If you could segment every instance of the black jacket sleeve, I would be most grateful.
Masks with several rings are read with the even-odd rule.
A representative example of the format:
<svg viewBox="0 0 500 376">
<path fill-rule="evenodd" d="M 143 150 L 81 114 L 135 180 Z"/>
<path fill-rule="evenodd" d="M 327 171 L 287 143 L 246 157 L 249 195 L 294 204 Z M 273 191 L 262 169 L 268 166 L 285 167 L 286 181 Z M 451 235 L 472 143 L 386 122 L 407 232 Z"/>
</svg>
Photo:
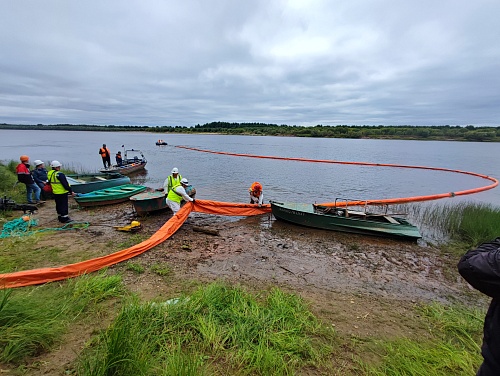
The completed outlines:
<svg viewBox="0 0 500 376">
<path fill-rule="evenodd" d="M 500 236 L 492 241 L 481 244 L 476 248 L 468 251 L 460 260 L 458 264 L 458 270 L 462 277 L 473 287 L 483 293 L 493 298 L 500 298 Z"/>
<path fill-rule="evenodd" d="M 58 179 L 61 183 L 64 188 L 70 192 L 68 193 L 72 193 L 72 189 L 67 180 L 65 175 L 63 173 L 59 173 L 57 176 Z"/>
</svg>

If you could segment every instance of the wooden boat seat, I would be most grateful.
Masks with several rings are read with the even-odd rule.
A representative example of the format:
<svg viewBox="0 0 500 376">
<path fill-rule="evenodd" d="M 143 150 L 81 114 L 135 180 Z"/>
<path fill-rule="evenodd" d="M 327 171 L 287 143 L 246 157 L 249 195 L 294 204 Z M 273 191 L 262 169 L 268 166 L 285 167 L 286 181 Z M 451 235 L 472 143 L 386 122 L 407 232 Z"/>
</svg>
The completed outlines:
<svg viewBox="0 0 500 376">
<path fill-rule="evenodd" d="M 107 179 L 104 178 L 99 176 L 96 176 L 95 178 L 102 181 L 106 181 Z"/>
</svg>

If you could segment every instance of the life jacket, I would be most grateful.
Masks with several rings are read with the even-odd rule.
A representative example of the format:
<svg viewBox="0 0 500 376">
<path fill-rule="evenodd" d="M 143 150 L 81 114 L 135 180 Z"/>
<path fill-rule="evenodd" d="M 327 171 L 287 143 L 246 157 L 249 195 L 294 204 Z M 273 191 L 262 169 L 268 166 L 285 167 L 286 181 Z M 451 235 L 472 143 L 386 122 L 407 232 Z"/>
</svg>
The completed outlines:
<svg viewBox="0 0 500 376">
<path fill-rule="evenodd" d="M 106 146 L 106 148 L 103 148 L 101 147 L 99 152 L 102 158 L 105 158 L 108 154 L 109 156 L 109 150 Z"/>
<path fill-rule="evenodd" d="M 58 177 L 59 171 L 53 170 L 52 170 L 48 172 L 48 182 L 51 184 L 52 188 L 53 194 L 61 194 L 68 193 L 69 191 L 65 189 L 61 182 L 59 181 Z"/>
<path fill-rule="evenodd" d="M 169 192 L 168 191 L 167 200 L 168 200 L 176 202 L 180 204 L 183 198 L 182 195 L 179 194 L 175 191 L 177 187 L 181 186 L 180 182 L 179 184 L 175 184 Z"/>
</svg>

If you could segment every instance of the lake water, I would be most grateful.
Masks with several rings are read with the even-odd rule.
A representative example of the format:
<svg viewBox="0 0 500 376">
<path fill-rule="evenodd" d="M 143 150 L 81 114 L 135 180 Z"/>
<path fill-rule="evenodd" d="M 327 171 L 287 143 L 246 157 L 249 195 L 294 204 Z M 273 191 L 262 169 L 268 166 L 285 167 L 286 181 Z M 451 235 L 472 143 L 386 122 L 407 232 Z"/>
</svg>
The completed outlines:
<svg viewBox="0 0 500 376">
<path fill-rule="evenodd" d="M 481 143 L 434 141 L 368 140 L 251 136 L 199 135 L 165 134 L 134 132 L 109 132 L 0 130 L 0 161 L 17 160 L 21 154 L 28 154 L 32 161 L 39 159 L 47 162 L 55 159 L 75 170 L 89 172 L 97 171 L 103 166 L 98 151 L 102 144 L 106 143 L 112 154 L 112 162 L 115 154 L 124 144 L 126 149 L 141 149 L 148 161 L 146 172 L 133 178 L 134 182 L 154 188 L 161 187 L 164 180 L 173 167 L 178 167 L 182 176 L 187 178 L 197 190 L 197 198 L 233 202 L 248 202 L 248 188 L 253 181 L 260 181 L 264 187 L 265 201 L 274 200 L 308 202 L 332 202 L 337 197 L 353 199 L 377 199 L 436 194 L 463 190 L 489 185 L 490 181 L 476 177 L 446 172 L 395 168 L 313 163 L 239 157 L 204 153 L 174 147 L 180 145 L 209 150 L 272 156 L 428 166 L 469 171 L 500 178 L 500 145 L 496 143 Z M 467 200 L 500 205 L 500 189 L 495 189 L 477 194 L 442 200 L 447 201 Z M 155 146 L 157 139 L 168 141 L 169 146 Z"/>
</svg>

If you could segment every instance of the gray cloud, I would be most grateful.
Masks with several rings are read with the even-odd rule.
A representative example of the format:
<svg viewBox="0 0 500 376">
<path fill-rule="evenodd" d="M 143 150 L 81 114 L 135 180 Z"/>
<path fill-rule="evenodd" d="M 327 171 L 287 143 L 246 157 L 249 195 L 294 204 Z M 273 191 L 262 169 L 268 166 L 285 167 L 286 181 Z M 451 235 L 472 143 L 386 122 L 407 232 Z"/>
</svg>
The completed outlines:
<svg viewBox="0 0 500 376">
<path fill-rule="evenodd" d="M 500 2 L 485 0 L 473 2 L 458 0 L 406 2 L 356 0 L 346 1 L 267 1 L 236 2 L 225 0 L 180 2 L 139 0 L 125 2 L 120 0 L 75 2 L 25 0 L 4 4 L 0 19 L 0 123 L 64 123 L 160 125 L 194 125 L 213 121 L 258 122 L 305 125 L 369 124 L 456 125 L 498 125 L 499 111 L 500 25 L 495 18 L 500 12 Z"/>
</svg>

